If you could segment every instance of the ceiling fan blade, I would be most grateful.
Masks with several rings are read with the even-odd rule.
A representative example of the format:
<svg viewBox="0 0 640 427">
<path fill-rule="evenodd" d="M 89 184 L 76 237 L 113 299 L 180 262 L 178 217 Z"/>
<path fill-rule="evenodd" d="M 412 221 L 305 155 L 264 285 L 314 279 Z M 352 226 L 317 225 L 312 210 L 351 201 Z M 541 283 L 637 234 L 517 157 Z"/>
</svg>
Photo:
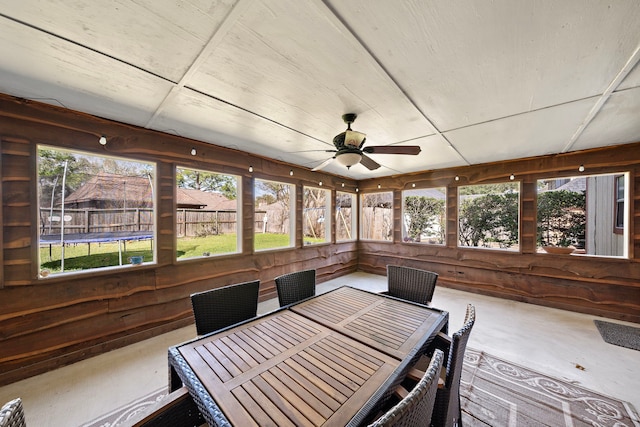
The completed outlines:
<svg viewBox="0 0 640 427">
<path fill-rule="evenodd" d="M 398 146 L 393 145 L 389 146 L 371 146 L 363 148 L 362 151 L 366 153 L 375 154 L 396 154 L 415 155 L 420 154 L 421 150 L 420 146 Z"/>
<path fill-rule="evenodd" d="M 330 157 L 317 166 L 312 169 L 312 171 L 317 171 L 322 169 L 328 165 L 335 157 Z"/>
<path fill-rule="evenodd" d="M 365 154 L 362 154 L 362 157 L 360 161 L 361 164 L 370 170 L 374 170 L 380 168 L 380 164 L 379 164 Z"/>
</svg>

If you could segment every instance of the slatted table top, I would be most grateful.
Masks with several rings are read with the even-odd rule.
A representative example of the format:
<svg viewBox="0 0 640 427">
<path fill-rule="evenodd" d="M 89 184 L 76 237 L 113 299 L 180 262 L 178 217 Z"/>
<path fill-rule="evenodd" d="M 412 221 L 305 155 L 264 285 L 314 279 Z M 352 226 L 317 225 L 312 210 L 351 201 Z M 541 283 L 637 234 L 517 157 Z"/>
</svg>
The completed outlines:
<svg viewBox="0 0 640 427">
<path fill-rule="evenodd" d="M 370 402 L 380 398 L 387 382 L 391 382 L 401 361 L 288 310 L 283 310 L 226 331 L 177 347 L 175 364 L 191 371 L 197 378 L 186 382 L 189 388 L 210 395 L 223 415 L 217 419 L 225 419 L 234 426 L 345 426 Z M 204 414 L 209 422 L 216 421 Z"/>
<path fill-rule="evenodd" d="M 414 349 L 426 345 L 437 333 L 446 328 L 448 321 L 448 313 L 440 310 L 406 302 L 350 287 L 340 287 L 340 288 L 318 296 L 291 307 L 291 310 L 392 356 L 403 359 Z"/>
<path fill-rule="evenodd" d="M 294 305 L 169 349 L 172 388 L 174 380 L 186 386 L 209 424 L 221 426 L 354 426 L 365 422 L 408 370 L 411 362 L 440 330 L 446 330 L 449 313 L 349 287 L 343 287 Z"/>
</svg>

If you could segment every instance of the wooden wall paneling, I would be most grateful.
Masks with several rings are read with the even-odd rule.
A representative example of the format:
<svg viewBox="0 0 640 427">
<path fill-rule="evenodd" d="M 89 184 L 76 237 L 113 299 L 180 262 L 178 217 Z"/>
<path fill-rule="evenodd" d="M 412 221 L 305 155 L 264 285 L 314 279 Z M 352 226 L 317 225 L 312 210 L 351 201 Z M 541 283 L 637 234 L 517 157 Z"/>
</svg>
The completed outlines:
<svg viewBox="0 0 640 427">
<path fill-rule="evenodd" d="M 447 210 L 447 247 L 396 242 L 391 247 L 373 242 L 359 242 L 359 269 L 372 273 L 384 274 L 384 265 L 391 263 L 429 269 L 440 273 L 439 284 L 463 290 L 598 315 L 616 319 L 640 322 L 640 264 L 638 259 L 640 215 L 639 186 L 640 143 L 623 146 L 507 162 L 508 165 L 481 165 L 451 170 L 450 175 L 459 175 L 460 181 L 453 180 L 448 187 Z M 578 175 L 577 169 L 580 164 L 588 165 L 587 174 L 613 173 L 628 170 L 632 177 L 631 238 L 629 259 L 536 253 L 536 181 L 540 178 Z M 523 180 L 521 199 L 521 253 L 517 252 L 471 248 L 457 248 L 457 185 L 487 183 L 506 178 L 511 172 Z M 383 186 L 388 184 L 384 179 L 377 179 Z M 388 182 L 397 183 L 396 177 Z M 408 182 L 416 177 L 406 177 Z"/>
<path fill-rule="evenodd" d="M 176 205 L 175 201 L 176 195 L 176 189 L 175 166 L 173 163 L 161 162 L 157 162 L 156 167 L 156 179 L 155 184 L 157 188 L 156 203 L 156 239 L 155 243 L 156 251 L 156 262 L 160 265 L 170 264 L 176 262 L 176 238 L 175 225 Z"/>
<path fill-rule="evenodd" d="M 4 226 L 3 231 L 0 235 L 0 289 L 4 288 Z M 3 164 L 3 141 L 0 136 L 0 178 L 4 176 L 3 171 L 2 162 Z M 4 196 L 3 188 L 4 186 L 3 179 L 0 183 L 0 200 L 4 200 Z M 0 208 L 0 224 L 4 224 L 3 218 L 4 202 L 1 210 Z"/>
<path fill-rule="evenodd" d="M 8 353 L 9 340 L 19 337 L 26 336 L 37 332 L 55 329 L 62 325 L 75 322 L 82 319 L 91 318 L 106 314 L 109 309 L 109 303 L 106 299 L 99 301 L 91 301 L 83 302 L 69 306 L 48 309 L 18 316 L 12 316 L 4 319 L 2 337 L 6 342 L 7 346 L 3 346 L 7 352 L 3 357 L 7 357 Z M 15 296 L 19 296 L 21 287 L 16 287 L 14 292 L 9 292 Z"/>
<path fill-rule="evenodd" d="M 640 283 L 640 143 L 561 155 L 417 173 L 358 182 L 300 168 L 234 150 L 130 126 L 55 107 L 0 95 L 0 142 L 3 207 L 0 217 L 3 223 L 2 247 L 3 283 L 0 287 L 0 384 L 14 381 L 193 323 L 189 297 L 191 292 L 254 279 L 261 279 L 261 299 L 275 297 L 274 277 L 290 271 L 315 268 L 320 282 L 359 270 L 384 275 L 388 263 L 429 269 L 440 274 L 439 285 L 631 321 L 640 322 Z M 157 162 L 157 263 L 134 268 L 119 268 L 37 279 L 35 216 L 35 149 L 38 144 Z M 322 181 L 326 188 L 336 188 L 343 180 L 348 188 L 376 191 L 378 185 L 394 191 L 394 242 L 353 241 L 302 247 L 302 222 L 296 223 L 296 248 L 254 253 L 253 246 L 253 177 L 296 183 L 296 189 Z M 588 165 L 588 173 L 607 173 L 631 170 L 631 260 L 535 254 L 535 180 L 544 176 L 575 176 L 578 165 Z M 175 169 L 175 164 L 242 176 L 242 254 L 179 261 L 175 260 Z M 523 181 L 521 226 L 523 253 L 457 247 L 457 186 L 505 180 L 513 172 Z M 447 245 L 403 244 L 401 237 L 401 189 L 414 182 L 426 187 L 447 186 Z M 104 148 L 97 141 L 102 133 L 110 140 Z M 302 190 L 298 191 L 296 211 L 301 210 Z M 198 156 L 191 156 L 190 147 L 196 147 Z"/>
<path fill-rule="evenodd" d="M 458 237 L 457 233 L 458 227 L 458 186 L 447 186 L 446 203 L 446 210 L 447 214 L 446 225 L 446 247 L 457 247 L 458 243 Z"/>
<path fill-rule="evenodd" d="M 244 175 L 242 178 L 242 198 L 241 202 L 242 214 L 242 252 L 243 256 L 250 256 L 254 250 L 254 230 L 255 224 L 254 197 L 254 179 L 249 175 Z"/>
<path fill-rule="evenodd" d="M 99 337 L 93 340 L 69 346 L 33 356 L 28 358 L 16 359 L 0 365 L 0 385 L 8 384 L 54 369 L 119 348 L 183 327 L 188 326 L 193 323 L 192 319 L 183 319 L 175 322 L 166 322 L 157 326 L 149 327 L 147 326 L 118 333 Z"/>
<path fill-rule="evenodd" d="M 37 224 L 35 211 L 31 208 L 38 203 L 32 199 L 36 192 L 32 191 L 32 146 L 29 140 L 9 137 L 4 137 L 2 147 L 2 154 L 3 174 L 2 178 L 3 194 L 2 202 L 3 206 L 3 250 L 4 286 L 29 285 L 35 276 L 31 271 L 35 271 L 32 263 L 33 257 L 32 245 L 34 233 L 33 225 Z"/>
<path fill-rule="evenodd" d="M 336 206 L 337 188 L 332 188 L 329 194 L 330 199 L 329 204 L 329 210 L 331 217 L 331 224 L 328 237 L 329 241 L 335 243 L 337 234 L 336 230 L 337 230 Z"/>
<path fill-rule="evenodd" d="M 299 184 L 294 186 L 295 190 L 294 205 L 293 214 L 294 212 L 294 218 L 290 218 L 290 221 L 295 219 L 293 226 L 293 241 L 294 247 L 299 248 L 304 247 L 304 235 L 303 231 L 304 229 L 303 224 L 304 218 L 303 211 L 304 201 L 303 203 L 304 195 L 304 184 Z"/>
<path fill-rule="evenodd" d="M 27 334 L 15 336 L 5 339 L 3 344 L 0 348 L 0 367 L 4 363 L 14 360 L 31 358 L 36 356 L 43 357 L 55 350 L 84 342 L 88 342 L 111 334 L 124 332 L 142 327 L 149 327 L 184 317 L 184 308 L 178 304 L 149 305 L 141 309 L 136 309 L 124 312 L 107 313 L 98 316 L 86 317 L 55 325 L 56 327 L 31 331 Z M 34 342 L 39 344 L 34 347 Z"/>
<path fill-rule="evenodd" d="M 537 242 L 537 196 L 536 181 L 532 182 L 528 180 L 521 183 L 520 202 L 520 251 L 523 253 L 535 253 Z"/>
<path fill-rule="evenodd" d="M 392 190 L 393 216 L 392 229 L 392 242 L 401 242 L 403 238 L 403 224 L 402 213 L 403 205 L 402 190 Z"/>
<path fill-rule="evenodd" d="M 629 233 L 630 238 L 629 249 L 630 252 L 629 257 L 632 259 L 640 260 L 640 165 L 636 165 L 632 170 L 630 182 L 632 186 L 629 190 L 632 200 L 632 208 L 630 216 L 630 226 L 632 227 Z"/>
</svg>

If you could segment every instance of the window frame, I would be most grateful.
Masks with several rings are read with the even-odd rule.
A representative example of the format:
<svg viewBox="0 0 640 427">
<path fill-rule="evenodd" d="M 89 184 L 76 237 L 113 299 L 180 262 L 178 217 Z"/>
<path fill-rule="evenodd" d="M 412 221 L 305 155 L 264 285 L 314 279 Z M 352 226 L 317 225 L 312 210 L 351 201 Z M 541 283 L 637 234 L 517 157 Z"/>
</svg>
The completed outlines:
<svg viewBox="0 0 640 427">
<path fill-rule="evenodd" d="M 336 190 L 335 197 L 335 215 L 336 243 L 343 242 L 358 241 L 358 211 L 359 213 L 358 204 L 358 198 L 356 193 L 346 191 Z M 349 223 L 349 228 L 347 232 L 351 234 L 351 238 L 341 239 L 339 231 L 340 223 L 338 216 L 342 207 L 338 205 L 338 198 L 339 194 L 349 195 L 351 199 L 351 217 Z M 346 222 L 343 215 L 343 221 Z"/>
<path fill-rule="evenodd" d="M 447 186 L 438 186 L 436 187 L 412 188 L 402 190 L 401 197 L 401 215 L 402 237 L 402 242 L 409 244 L 435 245 L 442 246 L 446 246 L 447 226 Z M 444 194 L 443 203 L 443 207 L 440 216 L 439 221 L 437 225 L 442 228 L 440 235 L 442 242 L 431 242 L 427 240 L 423 241 L 421 239 L 417 241 L 411 240 L 411 236 L 408 236 L 406 212 L 406 201 L 407 197 L 425 197 L 434 199 L 438 198 L 427 196 L 413 195 L 408 193 L 415 192 L 427 192 L 430 190 L 436 190 Z"/>
<path fill-rule="evenodd" d="M 625 185 L 626 178 L 624 174 L 614 174 L 614 189 L 613 193 L 614 197 L 614 209 L 613 220 L 614 218 L 613 230 L 614 234 L 624 235 L 625 226 L 625 206 L 626 192 Z M 622 188 L 620 188 L 619 182 L 622 181 Z M 622 196 L 620 198 L 620 191 L 622 192 Z"/>
<path fill-rule="evenodd" d="M 297 220 L 296 215 L 296 210 L 297 198 L 296 193 L 297 185 L 293 183 L 284 181 L 278 181 L 266 178 L 254 178 L 253 183 L 254 196 L 253 203 L 254 215 L 253 238 L 253 251 L 256 253 L 260 253 L 268 251 L 273 251 L 291 249 L 296 247 L 296 224 Z M 258 189 L 257 187 L 259 182 L 272 182 L 276 184 L 286 185 L 289 189 L 288 224 L 289 243 L 285 246 L 279 246 L 260 249 L 256 249 L 256 237 L 258 233 L 256 229 L 256 224 L 261 220 L 255 215 L 258 210 L 258 205 L 256 201 L 258 197 Z M 267 224 L 269 223 L 267 214 L 267 219 L 264 230 L 266 230 Z"/>
<path fill-rule="evenodd" d="M 580 246 L 570 254 L 571 256 L 619 259 L 629 259 L 631 253 L 630 232 L 629 227 L 624 227 L 617 233 L 615 227 L 616 218 L 617 180 L 622 179 L 626 185 L 623 189 L 624 198 L 623 215 L 624 224 L 629 224 L 629 210 L 627 201 L 630 201 L 630 180 L 632 175 L 630 171 L 622 171 L 618 170 L 591 173 L 550 175 L 537 178 L 536 182 L 544 181 L 567 180 L 581 178 L 585 180 L 585 228 L 583 237 L 584 249 Z M 545 250 L 538 245 L 539 236 L 536 230 L 536 252 L 545 256 Z M 536 212 L 539 208 L 539 189 L 536 195 Z"/>
<path fill-rule="evenodd" d="M 312 246 L 330 243 L 332 242 L 331 235 L 331 227 L 332 223 L 331 218 L 331 190 L 329 189 L 315 186 L 303 185 L 302 188 L 302 201 L 303 205 L 302 210 L 302 232 L 303 246 Z M 307 238 L 306 234 L 307 226 L 308 212 L 304 212 L 307 210 L 307 192 L 318 191 L 324 193 L 325 199 L 322 215 L 318 220 L 322 219 L 322 229 L 324 233 L 324 240 L 316 242 L 306 240 Z"/>
<path fill-rule="evenodd" d="M 359 240 L 368 241 L 373 241 L 393 243 L 394 229 L 394 194 L 392 190 L 383 191 L 360 193 L 359 217 Z M 364 211 L 367 207 L 364 202 L 364 198 L 378 194 L 389 194 L 389 208 L 383 208 L 385 209 L 389 209 L 389 232 L 388 234 L 390 238 L 388 240 L 384 239 L 369 238 L 365 237 L 364 228 L 366 224 Z M 383 224 L 385 220 L 385 216 L 383 213 Z"/>
<path fill-rule="evenodd" d="M 176 189 L 176 213 L 175 218 L 176 222 L 174 225 L 176 245 L 175 246 L 177 253 L 179 240 L 178 233 L 178 211 L 180 210 L 177 206 L 178 202 L 177 198 L 178 182 L 178 171 L 183 170 L 197 172 L 201 172 L 210 174 L 223 176 L 235 179 L 236 203 L 235 215 L 236 217 L 235 233 L 236 233 L 235 251 L 229 252 L 214 252 L 206 251 L 201 254 L 183 258 L 175 254 L 175 258 L 177 262 L 183 262 L 191 260 L 212 257 L 219 257 L 242 254 L 243 249 L 242 245 L 243 241 L 243 233 L 242 221 L 243 215 L 241 199 L 242 195 L 242 177 L 238 175 L 222 173 L 217 171 L 180 165 L 175 165 Z"/>
<path fill-rule="evenodd" d="M 64 153 L 86 159 L 97 158 L 102 159 L 102 162 L 109 160 L 116 162 L 139 164 L 143 170 L 145 166 L 151 169 L 146 178 L 150 183 L 150 194 L 151 212 L 149 216 L 152 222 L 149 233 L 152 237 L 148 239 L 132 239 L 142 241 L 150 241 L 151 247 L 151 260 L 140 263 L 131 259 L 133 255 L 125 258 L 127 251 L 126 244 L 130 239 L 103 240 L 102 243 L 118 243 L 118 264 L 101 266 L 84 269 L 65 271 L 64 261 L 61 259 L 60 266 L 62 271 L 53 273 L 43 265 L 42 254 L 42 246 L 47 244 L 41 242 L 41 235 L 38 231 L 37 238 L 38 255 L 37 259 L 38 271 L 37 279 L 56 278 L 87 274 L 97 274 L 127 268 L 157 264 L 158 256 L 157 248 L 158 224 L 158 199 L 157 192 L 153 189 L 158 187 L 158 163 L 154 161 L 142 160 L 127 157 L 122 155 L 104 154 L 87 151 L 75 148 L 65 148 L 42 143 L 36 145 L 36 164 L 35 171 L 38 193 L 36 207 L 38 214 L 38 230 L 43 229 L 45 225 L 40 222 L 41 217 L 40 212 L 43 208 L 51 211 L 52 207 L 41 207 L 41 183 L 40 174 L 41 150 L 46 150 Z M 125 215 L 121 221 L 126 221 L 126 201 L 124 207 L 98 208 L 92 208 L 96 210 L 116 210 L 125 209 Z M 91 243 L 100 243 L 96 242 L 78 242 L 78 244 L 87 244 L 87 256 L 91 255 Z M 64 214 L 65 207 L 60 207 L 62 223 L 68 215 Z M 140 176 L 117 174 L 111 174 L 126 176 L 132 178 L 143 178 Z M 64 240 L 64 226 L 59 233 Z M 88 174 L 88 176 L 98 177 L 100 173 Z M 61 257 L 67 252 L 61 247 Z M 131 208 L 137 211 L 150 208 Z M 86 178 L 82 185 L 90 181 L 90 178 Z M 76 210 L 87 208 L 68 208 Z M 98 223 L 97 228 L 106 228 L 102 227 Z M 88 220 L 87 213 L 83 216 Z M 127 226 L 127 223 L 122 223 L 122 226 Z M 76 192 L 82 187 L 76 188 Z M 85 224 L 85 228 L 91 224 Z M 70 244 L 65 242 L 65 246 Z"/>
<path fill-rule="evenodd" d="M 491 182 L 489 183 L 464 185 L 458 186 L 457 190 L 456 235 L 456 247 L 459 249 L 473 249 L 510 252 L 522 252 L 522 233 L 521 229 L 522 217 L 522 183 L 519 181 L 509 181 Z M 499 246 L 497 247 L 466 245 L 461 244 L 461 214 L 464 207 L 463 198 L 464 196 L 460 190 L 467 187 L 485 187 L 491 185 L 499 185 L 509 184 L 517 187 L 517 196 L 516 213 L 517 211 L 516 228 L 517 236 L 516 243 L 509 247 L 504 248 Z M 486 195 L 496 195 L 491 191 L 490 193 L 478 193 Z M 497 194 L 508 194 L 507 192 Z M 482 242 L 486 242 L 483 237 Z"/>
</svg>

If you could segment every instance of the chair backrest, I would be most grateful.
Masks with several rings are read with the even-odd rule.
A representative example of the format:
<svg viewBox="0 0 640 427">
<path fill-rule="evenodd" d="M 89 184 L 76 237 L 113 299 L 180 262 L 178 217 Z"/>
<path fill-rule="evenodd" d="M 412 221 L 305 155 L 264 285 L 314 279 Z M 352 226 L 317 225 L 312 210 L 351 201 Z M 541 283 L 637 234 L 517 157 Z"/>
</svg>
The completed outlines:
<svg viewBox="0 0 640 427">
<path fill-rule="evenodd" d="M 206 334 L 251 318 L 257 316 L 258 297 L 260 280 L 246 282 L 213 289 L 206 291 L 192 294 L 191 299 L 197 332 L 198 335 Z"/>
<path fill-rule="evenodd" d="M 297 302 L 303 299 L 311 297 L 315 295 L 316 285 L 316 269 L 311 269 L 309 270 L 300 271 L 285 274 L 275 278 L 275 282 L 280 306 L 281 307 Z"/>
<path fill-rule="evenodd" d="M 408 395 L 374 422 L 370 427 L 396 426 L 413 427 L 424 426 L 428 424 L 424 421 L 431 419 L 435 401 L 439 375 L 443 363 L 444 355 L 441 350 L 435 350 L 428 368 L 425 373 Z"/>
<path fill-rule="evenodd" d="M 407 267 L 391 265 L 387 265 L 388 295 L 425 305 L 429 304 L 433 296 L 438 276 L 438 274 L 434 272 Z"/>
<path fill-rule="evenodd" d="M 459 395 L 460 381 L 466 348 L 469 337 L 475 321 L 475 307 L 468 303 L 466 312 L 464 324 L 461 329 L 454 333 L 451 338 L 451 343 L 445 367 L 446 374 L 444 387 L 439 390 L 432 421 L 432 425 L 443 426 L 449 426 L 459 424 L 460 414 L 461 416 Z"/>
<path fill-rule="evenodd" d="M 16 398 L 6 403 L 0 410 L 0 427 L 26 427 L 25 416 L 21 398 Z"/>
</svg>

